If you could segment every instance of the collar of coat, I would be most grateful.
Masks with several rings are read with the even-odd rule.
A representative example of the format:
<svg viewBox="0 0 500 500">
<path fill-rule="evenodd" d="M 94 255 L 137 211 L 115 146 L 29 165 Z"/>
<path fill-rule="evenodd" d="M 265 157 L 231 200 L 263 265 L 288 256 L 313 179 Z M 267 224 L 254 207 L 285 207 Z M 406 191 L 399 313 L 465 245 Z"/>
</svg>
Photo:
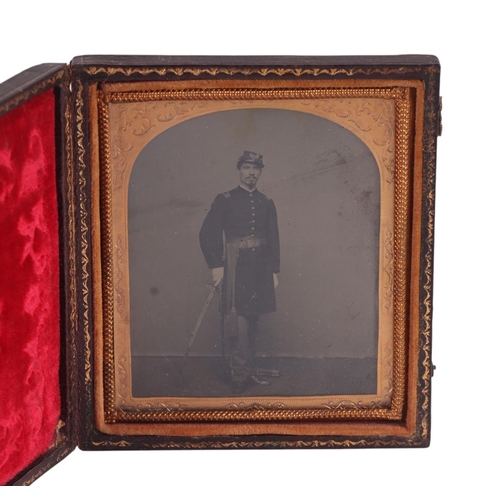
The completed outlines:
<svg viewBox="0 0 500 500">
<path fill-rule="evenodd" d="M 244 190 L 250 193 L 254 193 L 252 192 L 257 191 L 257 188 L 256 187 L 251 190 L 247 188 L 241 184 L 240 183 L 238 187 L 242 188 Z"/>
</svg>

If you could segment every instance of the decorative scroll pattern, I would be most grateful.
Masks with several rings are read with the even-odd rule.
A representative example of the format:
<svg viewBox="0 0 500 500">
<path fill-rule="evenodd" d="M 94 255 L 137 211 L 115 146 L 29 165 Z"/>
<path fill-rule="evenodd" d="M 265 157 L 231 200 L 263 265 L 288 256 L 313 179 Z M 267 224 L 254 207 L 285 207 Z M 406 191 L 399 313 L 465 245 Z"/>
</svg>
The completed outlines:
<svg viewBox="0 0 500 500">
<path fill-rule="evenodd" d="M 66 184 L 63 188 L 65 192 L 67 206 L 66 217 L 67 239 L 66 243 L 68 247 L 67 258 L 68 265 L 67 280 L 68 293 L 66 293 L 68 310 L 67 317 L 68 323 L 66 355 L 66 368 L 69 374 L 67 420 L 69 428 L 65 429 L 67 439 L 72 432 L 72 426 L 76 426 L 76 420 L 79 384 L 77 379 L 79 362 L 77 357 L 79 352 L 77 347 L 78 343 L 78 296 L 77 273 L 77 246 L 76 239 L 77 227 L 76 214 L 77 213 L 75 171 L 73 163 L 74 158 L 73 139 L 73 102 L 70 98 L 70 82 L 66 80 L 63 85 L 63 92 L 66 97 L 64 108 L 64 127 L 66 174 Z"/>
<path fill-rule="evenodd" d="M 80 241 L 81 283 L 81 294 L 83 306 L 82 322 L 84 342 L 85 350 L 84 348 L 85 358 L 84 362 L 85 380 L 89 388 L 92 377 L 90 321 L 90 313 L 89 309 L 90 305 L 90 293 L 89 282 L 90 278 L 89 269 L 89 244 L 88 240 L 89 234 L 88 220 L 89 215 L 86 208 L 87 200 L 86 187 L 87 183 L 86 179 L 85 148 L 83 143 L 84 139 L 83 123 L 84 119 L 82 110 L 83 108 L 83 86 L 81 82 L 76 83 L 76 161 L 78 189 L 77 194 L 77 201 L 79 213 L 80 229 L 79 233 Z"/>
<path fill-rule="evenodd" d="M 48 463 L 42 468 L 34 475 L 21 484 L 23 486 L 29 486 L 35 482 L 35 481 L 58 463 L 64 459 L 72 450 L 66 448 L 61 451 L 55 458 Z"/>
<path fill-rule="evenodd" d="M 114 279 L 115 284 L 114 286 L 117 312 L 124 317 L 125 321 L 128 321 L 129 317 L 125 308 L 125 291 L 122 285 L 123 280 L 124 276 L 124 256 L 125 250 L 121 238 L 117 238 L 115 248 L 114 263 L 115 261 L 115 274 Z"/>
<path fill-rule="evenodd" d="M 208 448 L 223 449 L 253 449 L 276 448 L 358 448 L 371 447 L 380 448 L 387 447 L 410 446 L 416 447 L 422 446 L 426 443 L 417 436 L 413 436 L 408 439 L 396 439 L 384 440 L 380 439 L 338 440 L 313 440 L 309 441 L 305 440 L 290 441 L 236 441 L 230 442 L 214 441 L 216 442 L 208 441 L 181 443 L 176 442 L 158 443 L 143 443 L 142 446 L 146 448 L 159 449 L 204 449 Z"/>
<path fill-rule="evenodd" d="M 111 159 L 114 173 L 113 188 L 123 187 L 124 173 L 131 167 L 128 163 L 134 155 L 132 151 L 137 141 L 131 141 L 132 137 L 144 136 L 144 142 L 151 139 L 165 129 L 165 124 L 172 121 L 180 122 L 185 115 L 200 108 L 207 108 L 209 101 L 229 100 L 234 106 L 253 107 L 257 98 L 261 102 L 270 102 L 278 100 L 293 100 L 298 102 L 300 106 L 314 108 L 316 114 L 327 117 L 331 115 L 336 122 L 344 126 L 364 140 L 369 134 L 371 150 L 375 151 L 388 173 L 388 182 L 393 182 L 394 172 L 394 143 L 395 133 L 393 121 L 388 118 L 394 114 L 391 110 L 394 100 L 402 98 L 401 88 L 368 89 L 243 89 L 181 90 L 165 91 L 100 93 L 99 100 L 104 103 L 113 103 L 115 108 L 109 116 L 119 133 L 113 135 L 111 146 Z"/>
<path fill-rule="evenodd" d="M 135 74 L 139 74 L 145 76 L 154 74 L 160 76 L 174 75 L 178 77 L 186 75 L 190 75 L 198 77 L 206 75 L 211 76 L 225 75 L 230 76 L 239 75 L 246 76 L 255 75 L 264 76 L 275 75 L 280 77 L 290 75 L 298 77 L 305 76 L 312 76 L 316 77 L 325 76 L 335 76 L 344 75 L 350 77 L 356 75 L 398 75 L 409 74 L 416 71 L 416 68 L 400 67 L 370 68 L 273 68 L 209 67 L 202 68 L 172 67 L 143 68 L 135 67 L 102 67 L 93 66 L 84 68 L 84 71 L 90 75 L 95 75 L 102 74 L 111 75 L 122 74 L 126 76 L 131 76 Z"/>
<path fill-rule="evenodd" d="M 386 345 L 383 351 L 382 362 L 387 368 L 386 373 L 391 374 L 384 376 L 383 380 L 386 385 L 384 389 L 384 393 L 388 395 L 388 401 L 391 397 L 393 392 L 393 358 L 394 360 L 393 351 L 393 342 L 391 341 L 386 344 Z"/>
<path fill-rule="evenodd" d="M 123 185 L 123 177 L 126 170 L 126 163 L 125 154 L 129 152 L 133 147 L 132 145 L 128 144 L 122 144 L 121 135 L 113 142 L 111 156 L 114 166 L 114 171 L 115 175 L 113 181 L 113 185 L 118 188 Z"/>
<path fill-rule="evenodd" d="M 113 115 L 113 120 L 117 121 L 120 125 L 118 134 L 113 139 L 111 146 L 111 158 L 114 172 L 113 183 L 113 187 L 117 188 L 122 187 L 124 174 L 127 169 L 127 155 L 135 145 L 126 138 L 131 135 L 136 136 L 145 136 L 150 137 L 159 129 L 158 125 L 169 122 L 178 118 L 199 107 L 204 107 L 207 103 L 201 102 L 164 101 L 162 102 L 138 102 L 133 107 L 121 105 L 119 105 Z"/>
<path fill-rule="evenodd" d="M 277 449 L 298 448 L 361 448 L 372 447 L 379 448 L 405 446 L 419 447 L 425 445 L 425 441 L 416 436 L 412 436 L 408 439 L 389 439 L 385 440 L 376 438 L 372 439 L 366 438 L 356 440 L 352 439 L 339 440 L 331 439 L 320 440 L 314 439 L 309 441 L 307 440 L 251 441 L 240 440 L 236 441 L 205 440 L 201 441 L 183 442 L 172 441 L 160 442 L 143 442 L 139 445 L 141 449 L 251 449 L 260 449 L 273 448 Z M 113 449 L 130 447 L 134 446 L 131 442 L 123 440 L 117 441 L 107 440 L 105 441 L 96 441 L 92 442 L 93 446 Z"/>
<path fill-rule="evenodd" d="M 422 212 L 428 214 L 427 226 L 424 228 L 425 254 L 422 273 L 425 278 L 423 286 L 423 297 L 420 315 L 423 320 L 423 326 L 420 333 L 420 350 L 423 354 L 420 361 L 421 365 L 421 377 L 419 391 L 422 395 L 422 414 L 419 420 L 421 427 L 421 434 L 425 440 L 429 439 L 430 403 L 430 394 L 432 371 L 431 348 L 432 302 L 432 282 L 433 260 L 435 205 L 435 191 L 436 139 L 438 129 L 441 125 L 438 117 L 434 111 L 434 103 L 438 99 L 437 90 L 436 72 L 430 71 L 430 83 L 427 90 L 425 105 L 425 112 L 430 122 L 424 137 L 424 160 L 426 176 L 424 178 L 424 202 Z"/>
<path fill-rule="evenodd" d="M 375 135 L 373 139 L 373 144 L 381 149 L 381 157 L 384 165 L 389 175 L 389 182 L 393 182 L 394 174 L 394 124 L 388 118 L 391 114 L 391 101 L 387 100 L 378 101 L 376 105 L 371 101 L 363 100 L 359 101 L 358 105 L 353 105 L 353 100 L 344 98 L 343 99 L 329 100 L 321 100 L 305 101 L 301 104 L 321 109 L 324 112 L 329 113 L 352 124 L 354 129 L 362 133 L 370 132 L 372 136 Z M 397 98 L 395 94 L 391 98 Z"/>
<path fill-rule="evenodd" d="M 116 398 L 117 402 L 117 406 L 123 409 L 126 404 L 126 395 L 128 375 L 127 365 L 128 361 L 126 357 L 120 357 L 117 361 L 117 372 L 116 370 L 117 377 Z"/>
<path fill-rule="evenodd" d="M 384 286 L 385 291 L 384 296 L 384 307 L 388 310 L 392 309 L 393 301 L 394 271 L 393 267 L 394 255 L 394 240 L 392 231 L 387 231 L 385 237 L 383 250 L 385 253 L 385 258 L 386 264 L 384 267 L 384 271 L 386 278 Z"/>
<path fill-rule="evenodd" d="M 111 441 L 107 440 L 109 441 L 93 441 L 92 444 L 97 447 L 103 447 L 124 448 L 132 446 L 132 443 L 125 440 L 115 441 Z"/>
</svg>

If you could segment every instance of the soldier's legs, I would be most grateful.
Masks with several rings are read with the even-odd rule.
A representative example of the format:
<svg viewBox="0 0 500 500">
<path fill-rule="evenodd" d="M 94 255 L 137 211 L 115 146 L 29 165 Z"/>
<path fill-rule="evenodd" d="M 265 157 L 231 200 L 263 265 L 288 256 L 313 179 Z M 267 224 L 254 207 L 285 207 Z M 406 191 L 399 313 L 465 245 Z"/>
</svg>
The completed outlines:
<svg viewBox="0 0 500 500">
<path fill-rule="evenodd" d="M 258 327 L 258 316 L 237 316 L 237 326 L 235 334 L 231 338 L 231 353 L 230 357 L 231 377 L 232 381 L 236 383 L 245 383 L 253 373 L 255 349 L 255 338 Z"/>
</svg>

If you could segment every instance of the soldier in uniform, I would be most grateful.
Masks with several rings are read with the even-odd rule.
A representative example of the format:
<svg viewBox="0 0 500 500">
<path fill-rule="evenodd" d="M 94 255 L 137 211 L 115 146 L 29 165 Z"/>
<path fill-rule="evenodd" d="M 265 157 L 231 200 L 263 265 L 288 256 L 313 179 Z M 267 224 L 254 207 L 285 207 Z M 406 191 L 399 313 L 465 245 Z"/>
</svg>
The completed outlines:
<svg viewBox="0 0 500 500">
<path fill-rule="evenodd" d="M 276 311 L 275 289 L 278 283 L 277 275 L 280 270 L 280 251 L 276 208 L 272 200 L 257 190 L 256 186 L 264 167 L 262 154 L 245 151 L 238 161 L 237 166 L 240 181 L 239 186 L 230 191 L 219 194 L 215 199 L 203 223 L 200 233 L 200 245 L 208 266 L 211 270 L 215 287 L 222 283 L 221 312 L 226 315 L 236 311 L 237 317 L 237 328 L 230 339 L 230 356 L 231 378 L 235 390 L 241 390 L 251 381 L 261 383 L 254 373 L 254 341 L 258 326 L 259 315 Z"/>
</svg>

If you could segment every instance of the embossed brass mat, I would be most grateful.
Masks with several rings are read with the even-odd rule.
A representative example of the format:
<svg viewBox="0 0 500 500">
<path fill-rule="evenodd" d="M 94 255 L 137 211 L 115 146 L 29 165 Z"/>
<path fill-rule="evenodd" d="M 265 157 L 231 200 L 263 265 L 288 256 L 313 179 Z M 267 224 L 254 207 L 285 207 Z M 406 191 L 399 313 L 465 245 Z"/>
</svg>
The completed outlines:
<svg viewBox="0 0 500 500">
<path fill-rule="evenodd" d="M 285 82 L 207 82 L 108 84 L 92 89 L 91 101 L 99 121 L 93 125 L 93 136 L 99 135 L 99 150 L 95 149 L 92 156 L 93 182 L 93 219 L 100 222 L 100 251 L 94 249 L 94 274 L 95 299 L 96 367 L 96 399 L 98 407 L 104 410 L 104 423 L 272 421 L 302 420 L 341 421 L 354 419 L 400 421 L 408 398 L 408 307 L 410 299 L 410 262 L 413 149 L 417 96 L 422 90 L 418 82 L 387 82 L 357 81 L 341 88 L 341 82 L 314 82 L 314 89 L 305 81 L 289 85 Z M 135 162 L 148 143 L 164 132 L 191 119 L 211 114 L 244 109 L 276 109 L 311 114 L 343 127 L 362 141 L 376 160 L 380 185 L 377 312 L 378 316 L 377 355 L 377 390 L 372 394 L 339 394 L 304 396 L 239 396 L 219 398 L 162 397 L 144 398 L 133 396 L 131 367 L 129 227 L 128 214 L 130 180 Z"/>
</svg>

